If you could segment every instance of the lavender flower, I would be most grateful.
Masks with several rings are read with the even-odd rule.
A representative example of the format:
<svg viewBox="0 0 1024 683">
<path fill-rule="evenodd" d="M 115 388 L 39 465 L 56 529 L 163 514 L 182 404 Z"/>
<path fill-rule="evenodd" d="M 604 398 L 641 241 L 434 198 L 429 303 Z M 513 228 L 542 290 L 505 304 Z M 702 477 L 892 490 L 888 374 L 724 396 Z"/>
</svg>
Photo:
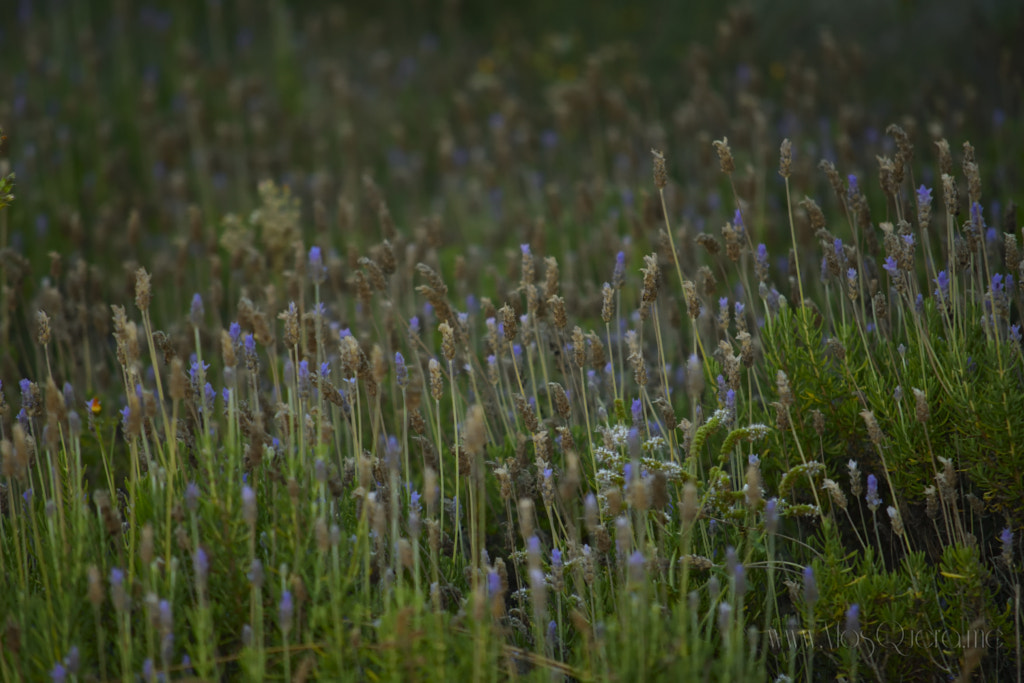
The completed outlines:
<svg viewBox="0 0 1024 683">
<path fill-rule="evenodd" d="M 111 593 L 111 600 L 116 610 L 123 613 L 127 608 L 128 602 L 128 598 L 124 583 L 125 576 L 123 570 L 115 567 L 111 569 L 109 576 L 110 589 Z"/>
<path fill-rule="evenodd" d="M 195 293 L 192 299 L 189 317 L 190 321 L 195 327 L 199 327 L 201 325 L 204 314 L 204 308 L 202 298 L 199 293 Z"/>
<path fill-rule="evenodd" d="M 551 561 L 552 567 L 559 568 L 563 566 L 562 553 L 558 548 L 553 548 L 551 552 Z"/>
<path fill-rule="evenodd" d="M 196 577 L 197 582 L 201 585 L 205 585 L 208 576 L 209 564 L 208 556 L 202 547 L 197 547 L 193 555 L 193 567 Z"/>
<path fill-rule="evenodd" d="M 612 282 L 615 289 L 622 289 L 625 282 L 625 255 L 623 251 L 619 251 L 616 256 L 616 262 L 613 273 Z"/>
<path fill-rule="evenodd" d="M 765 527 L 766 531 L 770 536 L 777 532 L 779 520 L 778 506 L 778 502 L 776 498 L 771 498 L 766 502 L 765 511 Z"/>
<path fill-rule="evenodd" d="M 935 291 L 934 295 L 942 301 L 946 299 L 948 295 L 950 279 L 948 273 L 945 271 L 940 271 L 937 276 L 933 281 L 938 287 Z"/>
<path fill-rule="evenodd" d="M 883 265 L 883 269 L 892 277 L 896 277 L 898 270 L 896 259 L 890 255 L 885 260 Z"/>
<path fill-rule="evenodd" d="M 1007 527 L 1003 529 L 1000 535 L 1000 540 L 1002 547 L 1001 556 L 1008 565 L 1011 562 L 1012 556 L 1014 535 L 1011 529 Z"/>
<path fill-rule="evenodd" d="M 291 623 L 294 611 L 294 607 L 292 595 L 289 590 L 283 590 L 281 598 L 278 607 L 278 613 L 280 628 L 286 634 L 291 628 Z"/>
<path fill-rule="evenodd" d="M 867 491 L 865 499 L 871 511 L 874 512 L 881 505 L 882 501 L 878 494 L 878 484 L 876 476 L 870 473 L 867 478 Z"/>
<path fill-rule="evenodd" d="M 324 264 L 320 247 L 314 246 L 309 249 L 309 276 L 312 282 L 317 285 L 322 284 L 326 279 L 326 267 Z"/>
<path fill-rule="evenodd" d="M 158 617 L 159 627 L 162 633 L 166 634 L 171 632 L 173 629 L 173 616 L 171 603 L 165 599 L 159 601 L 158 608 Z"/>
<path fill-rule="evenodd" d="M 630 555 L 628 562 L 630 580 L 634 583 L 638 584 L 643 582 L 645 570 L 646 560 L 643 554 L 638 549 Z"/>
<path fill-rule="evenodd" d="M 854 602 L 845 613 L 845 623 L 844 636 L 847 638 L 859 637 L 861 631 L 859 617 L 859 605 Z"/>
<path fill-rule="evenodd" d="M 53 683 L 64 683 L 67 679 L 67 671 L 61 662 L 57 662 L 49 673 Z"/>
<path fill-rule="evenodd" d="M 243 517 L 246 522 L 251 528 L 255 527 L 257 519 L 257 515 L 256 496 L 254 491 L 249 485 L 244 485 L 241 493 Z"/>
<path fill-rule="evenodd" d="M 632 400 L 631 409 L 632 423 L 636 425 L 640 424 L 642 417 L 642 404 L 641 399 L 637 398 Z"/>
<path fill-rule="evenodd" d="M 919 214 L 923 207 L 930 207 L 932 200 L 932 189 L 927 187 L 923 184 L 919 186 L 916 192 L 916 198 Z"/>
<path fill-rule="evenodd" d="M 759 281 L 763 284 L 768 279 L 769 269 L 769 256 L 765 244 L 761 243 L 757 248 L 755 258 L 755 271 Z"/>
<path fill-rule="evenodd" d="M 257 589 L 262 587 L 264 580 L 264 573 L 261 561 L 258 559 L 253 559 L 251 563 L 250 568 L 246 575 L 248 581 Z"/>
<path fill-rule="evenodd" d="M 195 482 L 189 482 L 186 486 L 185 495 L 184 493 L 186 509 L 191 512 L 195 512 L 197 508 L 200 494 L 200 490 L 198 486 Z"/>
<path fill-rule="evenodd" d="M 809 608 L 813 609 L 819 598 L 819 593 L 814 572 L 812 567 L 808 566 L 803 569 L 804 597 L 805 601 Z"/>
<path fill-rule="evenodd" d="M 732 608 L 728 603 L 724 602 L 719 604 L 719 610 L 717 624 L 723 636 L 728 634 L 731 623 Z"/>
<path fill-rule="evenodd" d="M 500 576 L 497 571 L 491 570 L 488 574 L 488 594 L 491 599 L 495 599 L 500 595 L 501 589 L 501 581 Z"/>
<path fill-rule="evenodd" d="M 308 360 L 303 359 L 299 364 L 298 381 L 298 389 L 301 396 L 308 396 L 311 388 L 310 372 Z"/>
<path fill-rule="evenodd" d="M 241 329 L 240 325 L 237 321 L 233 321 L 229 326 L 229 330 L 228 331 L 231 342 L 236 346 L 238 345 L 241 333 Z"/>
<path fill-rule="evenodd" d="M 408 370 L 403 356 L 400 352 L 396 352 L 395 355 L 396 380 L 399 387 L 404 389 L 408 384 Z"/>
</svg>

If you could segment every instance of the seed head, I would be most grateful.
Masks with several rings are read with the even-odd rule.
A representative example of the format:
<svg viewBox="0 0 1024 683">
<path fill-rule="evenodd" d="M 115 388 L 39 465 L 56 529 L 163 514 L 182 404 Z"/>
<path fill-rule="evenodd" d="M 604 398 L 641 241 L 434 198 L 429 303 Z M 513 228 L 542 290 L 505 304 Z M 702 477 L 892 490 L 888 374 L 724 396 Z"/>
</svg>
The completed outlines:
<svg viewBox="0 0 1024 683">
<path fill-rule="evenodd" d="M 792 142 L 787 138 L 782 141 L 780 148 L 780 159 L 779 174 L 784 178 L 789 178 L 791 174 L 792 152 Z"/>
<path fill-rule="evenodd" d="M 659 191 L 663 190 L 667 183 L 667 179 L 666 162 L 664 154 L 660 151 L 652 149 L 651 152 L 653 156 L 653 172 L 654 184 Z"/>
<path fill-rule="evenodd" d="M 135 290 L 135 301 L 138 308 L 143 311 L 148 310 L 151 298 L 151 277 L 145 268 L 141 267 L 136 271 Z"/>
<path fill-rule="evenodd" d="M 735 165 L 731 151 L 727 138 L 723 137 L 723 139 L 714 141 L 713 145 L 719 158 L 721 171 L 726 174 L 732 174 L 735 169 Z"/>
</svg>

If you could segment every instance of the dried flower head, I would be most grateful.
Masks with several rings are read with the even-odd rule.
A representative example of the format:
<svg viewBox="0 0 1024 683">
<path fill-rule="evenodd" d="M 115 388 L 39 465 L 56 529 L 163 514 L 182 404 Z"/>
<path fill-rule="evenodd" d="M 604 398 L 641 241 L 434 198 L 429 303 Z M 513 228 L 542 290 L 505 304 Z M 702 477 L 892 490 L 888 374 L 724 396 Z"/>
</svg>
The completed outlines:
<svg viewBox="0 0 1024 683">
<path fill-rule="evenodd" d="M 782 141 L 780 148 L 780 157 L 779 174 L 784 178 L 788 179 L 791 175 L 792 153 L 792 142 L 787 138 Z"/>
<path fill-rule="evenodd" d="M 653 172 L 654 184 L 659 191 L 663 190 L 667 183 L 667 179 L 666 162 L 664 154 L 660 151 L 653 149 L 651 151 L 653 158 Z"/>
<path fill-rule="evenodd" d="M 732 174 L 735 169 L 735 165 L 729 144 L 727 138 L 723 137 L 722 139 L 713 141 L 714 148 L 719 158 L 721 171 L 727 174 Z"/>
</svg>

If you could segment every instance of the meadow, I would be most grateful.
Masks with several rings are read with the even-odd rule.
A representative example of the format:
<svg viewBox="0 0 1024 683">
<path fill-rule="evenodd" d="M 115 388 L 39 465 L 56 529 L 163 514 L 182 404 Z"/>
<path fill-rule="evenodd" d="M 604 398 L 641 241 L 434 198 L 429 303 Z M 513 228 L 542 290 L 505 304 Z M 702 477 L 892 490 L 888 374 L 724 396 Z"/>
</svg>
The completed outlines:
<svg viewBox="0 0 1024 683">
<path fill-rule="evenodd" d="M 429 680 L 1024 681 L 1021 532 L 1024 528 L 1024 246 L 1017 202 L 1024 200 L 1021 74 L 1011 44 L 1024 11 L 994 2 L 984 20 L 990 40 L 965 41 L 959 64 L 911 77 L 935 52 L 912 55 L 901 70 L 839 29 L 801 26 L 798 43 L 767 34 L 773 17 L 760 3 L 718 11 L 696 3 L 688 25 L 637 37 L 657 21 L 631 10 L 599 6 L 574 30 L 555 29 L 567 11 L 526 2 L 516 19 L 448 2 L 375 7 L 245 0 L 150 4 L 129 0 L 45 4 L 24 0 L 0 10 L 0 351 L 0 679 L 6 681 Z"/>
</svg>

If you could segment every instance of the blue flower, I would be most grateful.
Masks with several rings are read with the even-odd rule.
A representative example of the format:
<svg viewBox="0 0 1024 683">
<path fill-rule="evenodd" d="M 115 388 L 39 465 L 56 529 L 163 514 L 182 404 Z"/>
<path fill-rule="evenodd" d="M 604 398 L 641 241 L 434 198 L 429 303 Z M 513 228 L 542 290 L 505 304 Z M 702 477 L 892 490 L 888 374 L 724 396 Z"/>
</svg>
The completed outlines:
<svg viewBox="0 0 1024 683">
<path fill-rule="evenodd" d="M 930 207 L 932 200 L 932 189 L 927 187 L 923 184 L 916 190 L 916 198 L 919 211 L 920 211 L 922 207 Z"/>
<path fill-rule="evenodd" d="M 892 277 L 896 277 L 898 270 L 896 259 L 890 255 L 886 259 L 883 265 L 883 269 Z"/>
<path fill-rule="evenodd" d="M 869 474 L 867 478 L 867 491 L 865 499 L 870 509 L 874 511 L 881 505 L 882 501 L 878 493 L 878 484 L 876 476 L 873 474 Z"/>
<path fill-rule="evenodd" d="M 204 308 L 202 298 L 199 293 L 195 293 L 192 299 L 190 310 L 190 320 L 193 325 L 197 327 L 201 325 L 204 312 Z"/>
<path fill-rule="evenodd" d="M 948 273 L 945 271 L 940 271 L 937 276 L 933 281 L 938 287 L 933 294 L 941 300 L 944 300 L 948 295 L 950 279 Z"/>
<path fill-rule="evenodd" d="M 281 630 L 286 631 L 290 630 L 292 617 L 294 612 L 294 607 L 292 595 L 289 590 L 283 590 L 281 598 L 278 607 L 278 613 Z"/>
<path fill-rule="evenodd" d="M 320 247 L 314 246 L 309 249 L 309 275 L 311 280 L 316 284 L 320 284 L 324 282 L 326 278 L 326 267 L 324 264 Z"/>
</svg>

